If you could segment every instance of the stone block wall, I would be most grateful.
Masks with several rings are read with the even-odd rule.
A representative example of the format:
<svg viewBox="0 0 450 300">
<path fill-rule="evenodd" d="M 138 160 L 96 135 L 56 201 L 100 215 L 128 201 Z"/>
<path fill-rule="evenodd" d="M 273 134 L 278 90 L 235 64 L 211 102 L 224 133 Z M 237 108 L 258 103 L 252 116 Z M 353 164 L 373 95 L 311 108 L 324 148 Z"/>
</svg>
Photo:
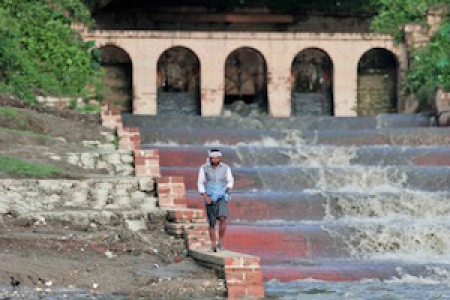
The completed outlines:
<svg viewBox="0 0 450 300">
<path fill-rule="evenodd" d="M 116 150 L 114 151 L 103 151 L 93 152 L 73 153 L 69 153 L 66 158 L 67 162 L 85 169 L 99 170 L 111 175 L 124 176 L 134 176 L 135 174 L 133 151 L 129 150 Z M 159 175 L 159 170 L 154 172 Z"/>
<path fill-rule="evenodd" d="M 12 214 L 18 217 L 27 218 L 34 220 L 47 219 L 70 222 L 76 222 L 84 224 L 92 221 L 104 224 L 108 222 L 117 222 L 126 211 L 138 211 L 142 214 L 148 212 L 159 210 L 157 206 L 157 200 L 155 196 L 154 182 L 152 178 L 130 178 L 123 179 L 106 178 L 77 180 L 11 179 L 0 180 L 0 194 L 2 198 L 0 205 L 0 214 Z"/>
<path fill-rule="evenodd" d="M 83 108 L 86 104 L 85 100 L 82 98 L 78 98 L 74 99 L 69 97 L 67 97 L 37 96 L 36 98 L 37 102 L 45 107 L 53 108 L 62 110 L 66 109 L 74 105 L 78 108 Z M 101 104 L 98 101 L 94 100 L 90 100 L 89 103 L 93 105 L 97 105 Z"/>
<path fill-rule="evenodd" d="M 437 121 L 439 126 L 450 126 L 450 94 L 449 92 L 445 92 L 441 89 L 438 89 L 435 102 L 436 102 L 436 108 L 439 113 L 438 119 Z"/>
<path fill-rule="evenodd" d="M 420 48 L 425 46 L 429 43 L 430 39 L 430 37 L 428 29 L 423 26 L 419 24 L 408 24 L 404 26 L 405 40 L 406 45 L 411 48 Z"/>
</svg>

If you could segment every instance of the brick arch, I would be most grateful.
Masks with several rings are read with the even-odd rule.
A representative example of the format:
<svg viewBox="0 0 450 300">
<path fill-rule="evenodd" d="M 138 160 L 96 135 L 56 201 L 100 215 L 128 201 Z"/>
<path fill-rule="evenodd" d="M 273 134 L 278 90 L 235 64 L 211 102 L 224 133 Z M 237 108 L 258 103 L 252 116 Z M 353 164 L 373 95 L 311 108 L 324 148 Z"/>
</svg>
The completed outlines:
<svg viewBox="0 0 450 300">
<path fill-rule="evenodd" d="M 121 112 L 132 112 L 133 98 L 133 65 L 131 57 L 127 51 L 121 47 L 113 43 L 105 43 L 97 48 L 101 50 L 101 62 L 102 66 L 105 70 L 105 75 L 103 81 L 106 87 L 105 92 L 105 101 L 108 102 L 113 110 L 117 110 Z"/>
<path fill-rule="evenodd" d="M 364 52 L 360 57 L 358 61 L 357 94 L 357 115 L 376 115 L 382 113 L 398 113 L 398 93 L 400 60 L 398 56 L 392 51 L 383 47 L 374 47 Z"/>
<path fill-rule="evenodd" d="M 245 116 L 249 114 L 266 114 L 268 111 L 268 105 L 267 86 L 268 80 L 267 76 L 268 70 L 268 63 L 263 53 L 254 47 L 248 46 L 241 46 L 235 48 L 226 55 L 223 69 L 224 75 L 224 106 L 229 114 L 236 113 Z"/>
<path fill-rule="evenodd" d="M 291 88 L 291 114 L 295 116 L 308 115 L 334 115 L 333 89 L 334 63 L 329 53 L 321 47 L 305 47 L 297 53 L 291 62 L 290 76 Z"/>
<path fill-rule="evenodd" d="M 176 45 L 166 49 L 159 54 L 156 64 L 157 106 L 158 114 L 178 114 L 197 115 L 201 113 L 201 93 L 200 89 L 201 83 L 201 62 L 198 55 L 190 48 L 183 45 Z"/>
</svg>

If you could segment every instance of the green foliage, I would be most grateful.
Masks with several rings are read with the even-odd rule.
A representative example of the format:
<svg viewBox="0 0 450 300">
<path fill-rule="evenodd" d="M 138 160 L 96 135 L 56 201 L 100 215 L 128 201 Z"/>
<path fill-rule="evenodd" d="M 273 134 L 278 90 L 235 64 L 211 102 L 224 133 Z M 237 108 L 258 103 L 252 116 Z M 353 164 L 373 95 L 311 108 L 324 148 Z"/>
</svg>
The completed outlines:
<svg viewBox="0 0 450 300">
<path fill-rule="evenodd" d="M 81 112 L 90 113 L 99 113 L 101 110 L 101 105 L 97 104 L 93 104 L 87 103 L 89 104 L 85 104 L 80 110 Z"/>
<path fill-rule="evenodd" d="M 401 28 L 404 24 L 411 23 L 425 23 L 426 10 L 431 6 L 441 3 L 450 3 L 450 0 L 373 0 L 374 5 L 377 7 L 378 13 L 372 20 L 372 29 L 378 32 L 389 34 L 395 37 L 397 41 L 400 41 L 402 37 L 402 32 Z"/>
<path fill-rule="evenodd" d="M 446 91 L 450 91 L 450 53 L 448 49 L 450 49 L 450 22 L 447 21 L 442 24 L 439 30 L 431 40 L 427 47 L 420 49 L 414 51 L 412 57 L 410 68 L 407 73 L 405 87 L 407 91 L 415 93 L 422 102 L 425 102 L 434 99 L 436 88 L 441 87 Z"/>
<path fill-rule="evenodd" d="M 0 115 L 7 116 L 7 117 L 11 117 L 11 118 L 16 116 L 17 111 L 13 108 L 7 107 L 0 107 Z"/>
<path fill-rule="evenodd" d="M 0 173 L 2 173 L 14 176 L 25 177 L 34 177 L 51 176 L 63 173 L 63 170 L 50 165 L 39 164 L 29 163 L 29 162 L 11 157 L 4 156 L 0 156 Z"/>
<path fill-rule="evenodd" d="M 418 49 L 411 50 L 411 62 L 405 78 L 404 89 L 406 94 L 415 94 L 419 101 L 423 103 L 430 103 L 434 100 L 437 88 L 441 87 L 450 92 L 450 51 L 450 19 L 444 19 L 437 33 L 432 37 L 430 42 L 426 47 Z M 374 0 L 377 4 L 379 8 L 379 14 L 372 20 L 372 28 L 377 31 L 390 34 L 394 36 L 399 41 L 402 37 L 402 25 L 409 23 L 415 23 L 426 24 L 426 13 L 427 9 L 435 5 L 442 4 L 450 5 L 450 0 Z"/>
<path fill-rule="evenodd" d="M 94 42 L 84 42 L 81 38 L 70 26 L 75 22 L 81 22 L 91 25 L 89 9 L 79 0 L 0 0 L 0 92 L 12 93 L 33 102 L 36 94 L 63 96 L 87 96 L 87 86 L 100 82 L 102 71 L 99 61 L 99 57 L 94 48 Z"/>
</svg>

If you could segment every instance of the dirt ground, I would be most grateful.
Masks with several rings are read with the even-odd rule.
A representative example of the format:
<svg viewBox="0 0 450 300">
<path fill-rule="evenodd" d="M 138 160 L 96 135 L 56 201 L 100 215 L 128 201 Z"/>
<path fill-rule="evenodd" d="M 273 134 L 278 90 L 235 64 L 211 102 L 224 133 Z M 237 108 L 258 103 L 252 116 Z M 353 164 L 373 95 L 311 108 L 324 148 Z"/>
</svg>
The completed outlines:
<svg viewBox="0 0 450 300">
<path fill-rule="evenodd" d="M 0 224 L 0 299 L 13 295 L 14 288 L 11 284 L 11 279 L 19 281 L 18 294 L 26 298 L 35 296 L 40 298 L 68 294 L 90 295 L 105 294 L 110 295 L 109 299 L 115 299 L 114 296 L 134 296 L 168 299 L 211 299 L 224 297 L 225 289 L 223 283 L 215 272 L 196 265 L 194 261 L 187 257 L 183 241 L 169 236 L 158 226 L 154 230 L 137 234 L 117 227 L 101 228 L 94 231 L 79 231 L 74 228 L 60 224 L 34 224 L 30 226 L 19 223 L 13 216 L 1 216 Z"/>
<path fill-rule="evenodd" d="M 164 233 L 163 221 L 146 231 L 134 233 L 119 226 L 99 228 L 86 231 L 67 224 L 29 224 L 9 215 L 0 215 L 0 299 L 22 298 L 29 299 L 57 299 L 86 297 L 90 299 L 121 299 L 138 296 L 153 299 L 210 299 L 221 298 L 225 293 L 224 283 L 215 272 L 196 265 L 194 261 L 187 256 L 183 240 L 174 238 Z M 102 139 L 100 133 L 109 130 L 98 125 L 98 116 L 81 116 L 68 112 L 62 112 L 36 108 L 10 98 L 0 95 L 0 106 L 15 107 L 15 115 L 0 114 L 0 154 L 23 159 L 28 161 L 54 165 L 65 170 L 64 178 L 78 178 L 90 172 L 61 161 L 56 161 L 49 158 L 49 154 L 64 155 L 65 153 L 86 150 L 81 141 Z M 0 173 L 0 178 L 10 177 Z M 13 282 L 19 283 L 16 289 Z"/>
</svg>

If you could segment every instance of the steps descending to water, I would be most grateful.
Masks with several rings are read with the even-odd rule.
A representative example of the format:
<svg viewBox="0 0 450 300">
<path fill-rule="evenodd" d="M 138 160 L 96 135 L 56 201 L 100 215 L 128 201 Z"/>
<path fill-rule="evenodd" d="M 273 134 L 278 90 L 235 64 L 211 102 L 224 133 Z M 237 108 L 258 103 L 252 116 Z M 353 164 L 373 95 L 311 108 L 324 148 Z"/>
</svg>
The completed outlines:
<svg viewBox="0 0 450 300">
<path fill-rule="evenodd" d="M 426 117 L 415 115 L 382 115 L 377 117 L 349 118 L 314 117 L 308 118 L 244 118 L 157 117 L 124 115 L 124 126 L 140 127 L 143 148 L 159 149 L 162 176 L 184 176 L 188 190 L 187 201 L 189 207 L 202 209 L 203 203 L 195 190 L 198 168 L 205 161 L 207 150 L 213 146 L 222 150 L 225 160 L 233 169 L 237 182 L 229 203 L 230 215 L 226 243 L 228 249 L 260 256 L 263 266 L 265 280 L 275 279 L 286 281 L 309 278 L 338 281 L 349 281 L 371 278 L 383 279 L 398 276 L 400 272 L 428 276 L 437 266 L 441 273 L 450 271 L 450 149 L 446 147 L 450 141 L 450 129 L 428 127 L 429 121 Z"/>
</svg>

